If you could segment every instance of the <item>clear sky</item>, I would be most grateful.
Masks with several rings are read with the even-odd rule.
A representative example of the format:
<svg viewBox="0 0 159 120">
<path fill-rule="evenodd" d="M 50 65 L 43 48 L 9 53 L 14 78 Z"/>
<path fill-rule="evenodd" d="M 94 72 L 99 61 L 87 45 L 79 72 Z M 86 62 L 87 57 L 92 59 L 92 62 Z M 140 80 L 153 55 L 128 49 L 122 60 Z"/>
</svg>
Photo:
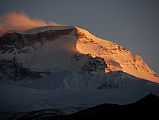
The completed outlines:
<svg viewBox="0 0 159 120">
<path fill-rule="evenodd" d="M 117 43 L 142 56 L 144 60 L 153 70 L 159 74 L 159 15 L 159 0 L 0 0 L 0 16 L 4 15 L 10 12 L 24 12 L 33 18 L 38 18 L 47 21 L 52 21 L 61 23 L 69 25 L 79 26 L 86 29 L 91 32 L 95 35 L 104 39 L 106 39 Z"/>
</svg>

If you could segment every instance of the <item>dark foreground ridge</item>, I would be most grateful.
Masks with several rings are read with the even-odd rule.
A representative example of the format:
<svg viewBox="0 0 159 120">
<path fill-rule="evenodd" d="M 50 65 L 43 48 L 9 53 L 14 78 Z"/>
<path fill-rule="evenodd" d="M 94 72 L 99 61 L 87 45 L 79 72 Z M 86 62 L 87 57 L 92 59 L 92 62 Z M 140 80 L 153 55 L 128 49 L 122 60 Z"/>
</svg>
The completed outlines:
<svg viewBox="0 0 159 120">
<path fill-rule="evenodd" d="M 16 115 L 9 120 L 103 120 L 116 118 L 120 119 L 121 118 L 132 119 L 132 118 L 136 119 L 140 117 L 145 118 L 145 117 L 149 117 L 152 119 L 158 116 L 159 102 L 159 97 L 151 94 L 134 103 L 126 105 L 108 104 L 103 104 L 83 110 L 80 111 L 69 115 L 62 115 L 62 113 L 52 110 L 47 110 L 35 111 Z"/>
</svg>

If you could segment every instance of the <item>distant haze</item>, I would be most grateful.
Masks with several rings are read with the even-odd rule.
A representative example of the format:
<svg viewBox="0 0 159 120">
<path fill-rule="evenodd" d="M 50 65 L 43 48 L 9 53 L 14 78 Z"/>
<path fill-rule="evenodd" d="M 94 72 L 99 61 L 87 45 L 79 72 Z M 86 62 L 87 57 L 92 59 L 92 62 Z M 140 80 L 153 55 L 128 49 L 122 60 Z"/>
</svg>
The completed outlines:
<svg viewBox="0 0 159 120">
<path fill-rule="evenodd" d="M 88 30 L 96 36 L 118 43 L 132 51 L 142 56 L 144 60 L 153 70 L 159 74 L 159 43 L 159 0 L 64 0 L 29 0 L 25 1 L 19 0 L 0 0 L 0 16 L 6 16 L 7 14 L 15 12 L 15 13 L 24 13 L 28 14 L 32 18 L 37 18 L 32 20 L 37 22 L 33 24 L 33 28 L 40 25 L 55 24 L 49 21 L 54 21 L 58 23 L 62 23 L 68 25 L 72 25 L 81 27 Z M 0 19 L 0 31 L 4 30 L 3 22 L 2 17 Z M 17 22 L 22 22 L 16 18 Z M 43 22 L 47 20 L 49 22 Z M 9 29 L 9 26 L 6 27 Z M 27 19 L 30 20 L 30 18 Z"/>
</svg>

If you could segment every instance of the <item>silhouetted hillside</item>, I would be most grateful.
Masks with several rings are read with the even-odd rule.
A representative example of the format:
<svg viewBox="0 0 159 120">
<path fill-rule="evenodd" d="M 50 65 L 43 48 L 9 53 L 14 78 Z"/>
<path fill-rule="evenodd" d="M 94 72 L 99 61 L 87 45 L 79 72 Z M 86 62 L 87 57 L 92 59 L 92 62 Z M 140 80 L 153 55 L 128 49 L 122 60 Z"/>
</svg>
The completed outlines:
<svg viewBox="0 0 159 120">
<path fill-rule="evenodd" d="M 51 112 L 47 112 L 45 111 L 50 111 L 52 110 L 48 110 L 29 112 L 22 115 L 18 115 L 14 116 L 11 120 L 104 120 L 116 118 L 121 119 L 121 118 L 132 119 L 132 118 L 136 119 L 140 117 L 146 118 L 144 117 L 149 117 L 152 119 L 156 117 L 157 115 L 156 113 L 158 112 L 159 104 L 159 97 L 151 94 L 134 103 L 126 105 L 108 104 L 103 104 L 83 110 L 79 111 L 79 112 L 68 115 L 62 115 L 58 113 L 59 114 L 55 114 L 54 110 L 51 114 Z"/>
</svg>

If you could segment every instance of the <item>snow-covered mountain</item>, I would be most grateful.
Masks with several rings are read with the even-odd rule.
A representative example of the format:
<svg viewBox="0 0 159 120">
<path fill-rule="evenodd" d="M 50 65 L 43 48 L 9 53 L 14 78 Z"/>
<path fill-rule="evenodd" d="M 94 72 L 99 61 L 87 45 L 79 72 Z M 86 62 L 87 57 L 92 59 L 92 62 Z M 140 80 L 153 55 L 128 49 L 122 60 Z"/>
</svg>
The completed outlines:
<svg viewBox="0 0 159 120">
<path fill-rule="evenodd" d="M 7 112 L 7 117 L 9 112 L 18 112 L 43 109 L 54 109 L 59 110 L 67 114 L 95 105 L 104 103 L 127 104 L 135 101 L 150 93 L 153 93 L 159 96 L 159 76 L 145 64 L 141 57 L 129 51 L 121 46 L 109 41 L 98 38 L 87 31 L 78 27 L 70 26 L 44 26 L 46 27 L 35 28 L 23 32 L 11 31 L 1 35 L 0 38 L 0 106 L 0 112 Z"/>
<path fill-rule="evenodd" d="M 1 43 L 0 53 L 1 57 L 0 61 L 1 68 L 0 75 L 1 79 L 13 79 L 16 81 L 28 81 L 32 82 L 31 79 L 35 79 L 36 77 L 39 79 L 53 79 L 51 76 L 55 73 L 61 73 L 59 72 L 67 73 L 62 81 L 67 85 L 66 81 L 71 81 L 65 78 L 73 80 L 77 82 L 80 77 L 82 80 L 85 79 L 91 80 L 93 86 L 95 84 L 92 79 L 95 79 L 96 83 L 101 84 L 98 82 L 101 82 L 107 73 L 115 71 L 121 71 L 140 78 L 158 83 L 159 83 L 159 78 L 155 72 L 148 67 L 144 62 L 141 57 L 137 55 L 132 53 L 126 49 L 121 46 L 109 41 L 98 38 L 93 35 L 87 31 L 78 27 L 68 26 L 44 26 L 46 27 L 35 28 L 28 30 L 24 32 L 11 32 L 3 34 L 0 38 L 0 45 Z M 99 79 L 102 78 L 102 80 Z"/>
</svg>

